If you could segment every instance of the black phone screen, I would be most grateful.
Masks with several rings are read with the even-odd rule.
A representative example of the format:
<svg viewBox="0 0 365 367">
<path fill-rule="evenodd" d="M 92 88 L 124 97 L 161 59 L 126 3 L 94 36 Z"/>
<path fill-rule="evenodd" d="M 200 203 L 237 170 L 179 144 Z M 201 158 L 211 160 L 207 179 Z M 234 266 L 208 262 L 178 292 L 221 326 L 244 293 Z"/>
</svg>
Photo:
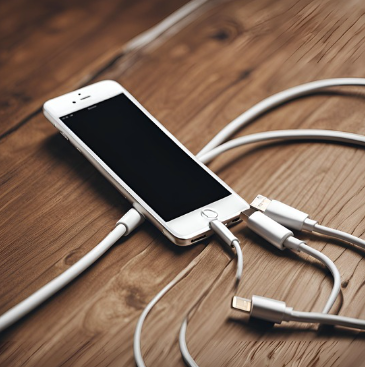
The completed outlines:
<svg viewBox="0 0 365 367">
<path fill-rule="evenodd" d="M 61 117 L 62 121 L 110 168 L 165 221 L 169 221 L 230 195 L 229 191 L 211 176 L 173 141 L 143 112 L 123 93 L 86 108 Z"/>
</svg>

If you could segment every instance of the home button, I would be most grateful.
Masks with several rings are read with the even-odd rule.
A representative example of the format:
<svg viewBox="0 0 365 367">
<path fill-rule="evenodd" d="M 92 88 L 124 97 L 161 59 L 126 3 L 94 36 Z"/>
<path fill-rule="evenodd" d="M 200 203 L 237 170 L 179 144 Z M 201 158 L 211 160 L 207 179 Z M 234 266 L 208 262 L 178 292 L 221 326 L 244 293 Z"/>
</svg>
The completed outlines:
<svg viewBox="0 0 365 367">
<path fill-rule="evenodd" d="M 209 219 L 214 219 L 218 217 L 218 213 L 215 211 L 211 209 L 204 209 L 203 211 L 202 209 L 201 215 L 206 218 Z"/>
</svg>

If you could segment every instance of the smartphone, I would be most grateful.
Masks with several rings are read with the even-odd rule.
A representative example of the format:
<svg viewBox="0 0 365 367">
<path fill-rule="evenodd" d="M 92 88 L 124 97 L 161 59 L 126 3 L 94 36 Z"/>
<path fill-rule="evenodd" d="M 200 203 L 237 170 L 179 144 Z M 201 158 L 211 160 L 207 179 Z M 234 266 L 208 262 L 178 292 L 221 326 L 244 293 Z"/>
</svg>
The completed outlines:
<svg viewBox="0 0 365 367">
<path fill-rule="evenodd" d="M 105 80 L 50 100 L 44 104 L 43 110 L 46 117 L 72 145 L 76 147 L 131 203 L 144 217 L 148 219 L 166 236 L 175 244 L 185 246 L 198 242 L 212 234 L 208 223 L 216 218 L 228 225 L 239 221 L 241 212 L 249 208 L 248 204 L 227 185 L 203 164 L 185 147 L 131 95 L 118 82 Z"/>
</svg>

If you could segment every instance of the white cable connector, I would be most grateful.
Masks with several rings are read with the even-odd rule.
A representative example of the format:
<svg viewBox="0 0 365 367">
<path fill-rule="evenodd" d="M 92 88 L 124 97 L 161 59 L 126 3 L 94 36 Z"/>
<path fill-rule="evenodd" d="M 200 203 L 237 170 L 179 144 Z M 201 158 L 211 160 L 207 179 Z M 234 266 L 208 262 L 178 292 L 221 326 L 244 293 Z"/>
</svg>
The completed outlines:
<svg viewBox="0 0 365 367">
<path fill-rule="evenodd" d="M 236 241 L 238 241 L 238 239 L 230 230 L 227 226 L 220 221 L 216 219 L 217 220 L 212 220 L 209 224 L 211 229 L 216 233 L 218 237 L 222 239 L 225 243 L 233 248 L 236 247 L 232 244 Z"/>
<path fill-rule="evenodd" d="M 287 308 L 285 302 L 280 301 L 264 297 L 253 295 L 251 300 L 235 296 L 232 299 L 232 308 L 245 312 L 250 314 L 250 317 L 252 317 L 279 324 L 283 321 L 290 321 L 286 318 L 286 314 L 290 312 L 290 308 Z"/>
<path fill-rule="evenodd" d="M 228 245 L 235 249 L 237 257 L 237 261 L 236 282 L 236 286 L 240 282 L 242 274 L 243 268 L 243 258 L 242 251 L 240 247 L 240 243 L 238 239 L 223 223 L 218 220 L 214 220 L 209 223 L 211 228 L 217 235 L 220 238 Z"/>
<path fill-rule="evenodd" d="M 89 252 L 63 273 L 58 276 L 27 298 L 0 316 L 0 332 L 10 326 L 30 312 L 72 281 L 84 271 L 98 259 L 123 236 L 127 235 L 137 227 L 144 221 L 144 217 L 136 210 L 132 208 L 116 223 L 116 227 L 96 246 Z"/>
<path fill-rule="evenodd" d="M 330 295 L 322 312 L 328 313 L 335 301 L 341 289 L 341 280 L 339 272 L 335 264 L 324 254 L 312 248 L 302 241 L 294 237 L 293 232 L 283 226 L 271 218 L 259 211 L 257 211 L 247 216 L 247 226 L 253 231 L 279 249 L 283 250 L 286 248 L 297 251 L 301 251 L 306 253 L 320 261 L 328 268 L 332 275 L 334 280 L 333 287 Z"/>
<path fill-rule="evenodd" d="M 301 211 L 297 209 L 285 204 L 279 201 L 269 199 L 262 195 L 258 195 L 251 204 L 251 207 L 260 211 L 277 222 L 292 229 L 301 231 L 302 230 L 313 231 L 314 226 L 317 222 L 310 219 L 308 214 Z"/>
<path fill-rule="evenodd" d="M 123 236 L 127 236 L 128 235 L 144 222 L 145 219 L 143 215 L 139 213 L 136 209 L 132 208 L 125 214 L 124 214 L 122 218 L 116 223 L 116 227 L 119 225 L 123 225 L 126 229 L 125 234 L 124 232 Z"/>
<path fill-rule="evenodd" d="M 254 295 L 251 300 L 249 299 L 234 296 L 232 300 L 232 308 L 248 313 L 252 317 L 274 323 L 280 324 L 284 321 L 288 322 L 293 321 L 305 323 L 317 323 L 331 325 L 341 326 L 350 328 L 365 329 L 365 320 L 358 319 L 336 315 L 330 315 L 322 313 L 310 312 L 304 312 L 296 311 L 291 307 L 286 306 L 285 302 L 280 301 L 264 297 Z"/>
<path fill-rule="evenodd" d="M 294 236 L 293 232 L 283 226 L 259 211 L 254 212 L 254 213 L 247 217 L 247 226 L 253 231 L 259 235 L 273 245 L 281 250 L 285 249 L 284 243 L 287 238 Z"/>
<path fill-rule="evenodd" d="M 334 229 L 318 224 L 318 222 L 310 218 L 309 215 L 295 208 L 276 200 L 272 200 L 260 195 L 258 195 L 251 204 L 251 208 L 258 210 L 279 223 L 295 230 L 314 232 L 333 237 L 348 242 L 365 249 L 365 241 L 357 237 L 339 230 Z"/>
</svg>

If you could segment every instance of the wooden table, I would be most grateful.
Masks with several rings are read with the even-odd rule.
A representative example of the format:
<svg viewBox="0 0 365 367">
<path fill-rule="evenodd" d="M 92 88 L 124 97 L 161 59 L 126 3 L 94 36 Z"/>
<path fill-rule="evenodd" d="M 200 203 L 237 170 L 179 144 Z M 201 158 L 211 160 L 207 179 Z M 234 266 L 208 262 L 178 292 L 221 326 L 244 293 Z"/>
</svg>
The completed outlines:
<svg viewBox="0 0 365 367">
<path fill-rule="evenodd" d="M 330 77 L 365 77 L 365 3 L 359 0 L 213 1 L 194 3 L 197 7 L 162 32 L 147 32 L 148 38 L 134 38 L 183 6 L 186 0 L 92 0 L 38 1 L 13 0 L 0 2 L 1 69 L 0 120 L 0 313 L 4 312 L 64 271 L 100 241 L 130 206 L 123 198 L 53 127 L 42 114 L 42 104 L 46 100 L 95 81 L 109 78 L 119 81 L 189 149 L 195 154 L 228 122 L 263 98 L 297 84 Z M 187 333 L 189 350 L 200 366 L 365 366 L 364 334 L 344 329 L 290 324 L 275 327 L 247 320 L 243 315 L 230 309 L 231 286 L 235 270 L 235 259 L 214 240 L 187 248 L 177 248 L 148 222 L 131 236 L 122 240 L 78 279 L 0 336 L 0 366 L 134 366 L 132 340 L 136 320 L 147 303 L 161 288 L 193 261 L 196 266 L 161 300 L 148 318 L 143 333 L 142 345 L 147 366 L 182 366 L 177 337 L 182 318 L 198 299 L 204 295 L 202 303 L 191 319 Z M 363 149 L 338 144 L 301 142 L 294 144 L 266 144 L 238 149 L 219 157 L 209 166 L 248 202 L 260 193 L 298 207 L 326 225 L 364 237 L 365 173 L 365 155 Z M 262 295 L 284 300 L 296 309 L 320 311 L 332 286 L 331 276 L 320 264 L 300 254 L 276 251 L 246 229 L 243 223 L 233 229 L 242 242 L 245 262 L 244 278 L 237 293 L 241 296 Z M 365 134 L 365 93 L 358 88 L 334 88 L 325 93 L 301 99 L 277 109 L 246 128 L 244 133 L 290 128 L 325 128 Z M 336 303 L 333 313 L 364 318 L 365 272 L 364 251 L 328 238 L 301 234 L 302 238 L 334 260 L 342 275 L 342 296 Z"/>
</svg>

